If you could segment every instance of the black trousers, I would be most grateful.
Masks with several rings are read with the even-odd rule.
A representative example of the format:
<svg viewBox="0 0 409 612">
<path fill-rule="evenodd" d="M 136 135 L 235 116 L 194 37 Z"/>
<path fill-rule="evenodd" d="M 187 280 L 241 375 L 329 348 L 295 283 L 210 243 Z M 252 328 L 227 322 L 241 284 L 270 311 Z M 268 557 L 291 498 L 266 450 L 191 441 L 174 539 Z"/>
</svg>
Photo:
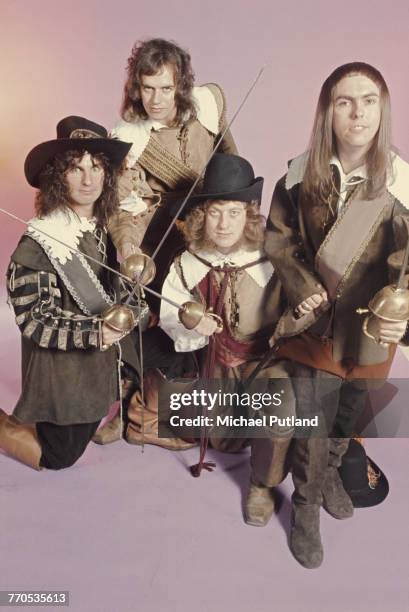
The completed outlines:
<svg viewBox="0 0 409 612">
<path fill-rule="evenodd" d="M 58 470 L 72 466 L 82 455 L 93 436 L 99 425 L 100 421 L 92 423 L 65 425 L 58 425 L 46 422 L 40 422 L 36 424 L 37 435 L 42 449 L 42 453 L 40 461 L 41 466 L 49 469 Z"/>
<path fill-rule="evenodd" d="M 142 344 L 143 352 L 143 368 L 144 372 L 148 372 L 151 368 L 156 368 L 161 370 L 168 379 L 177 378 L 197 371 L 197 365 L 192 353 L 184 353 L 176 352 L 174 348 L 174 342 L 159 326 L 155 326 L 144 331 Z M 123 377 L 128 378 L 139 384 L 139 374 L 126 362 L 122 369 L 122 373 Z M 140 351 L 138 330 L 134 330 L 131 336 L 140 359 Z"/>
</svg>

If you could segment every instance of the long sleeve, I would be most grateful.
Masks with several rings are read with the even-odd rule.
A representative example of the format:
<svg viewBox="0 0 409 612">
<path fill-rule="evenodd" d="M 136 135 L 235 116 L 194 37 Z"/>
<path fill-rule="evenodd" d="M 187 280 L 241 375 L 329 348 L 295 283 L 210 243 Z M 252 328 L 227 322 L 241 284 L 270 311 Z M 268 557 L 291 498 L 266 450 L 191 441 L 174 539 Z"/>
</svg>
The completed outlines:
<svg viewBox="0 0 409 612">
<path fill-rule="evenodd" d="M 126 169 L 118 179 L 118 193 L 121 206 L 118 212 L 114 213 L 108 223 L 108 230 L 116 248 L 121 252 L 123 248 L 126 244 L 130 244 L 138 251 L 150 222 L 156 210 L 160 200 L 160 196 L 153 191 L 146 180 L 146 174 L 142 167 L 136 162 L 132 167 Z"/>
<path fill-rule="evenodd" d="M 291 305 L 295 307 L 313 294 L 320 293 L 325 290 L 313 268 L 305 259 L 305 249 L 298 222 L 298 211 L 291 199 L 285 187 L 284 177 L 276 185 L 273 196 L 266 231 L 264 248 L 278 275 Z"/>
<path fill-rule="evenodd" d="M 238 150 L 231 132 L 229 128 L 225 134 L 223 138 L 222 142 L 217 152 L 238 155 Z M 222 133 L 224 128 L 220 131 L 220 136 Z M 217 138 L 216 141 L 217 143 Z"/>
<path fill-rule="evenodd" d="M 393 213 L 392 224 L 393 234 L 392 239 L 391 252 L 388 257 L 388 267 L 390 282 L 395 283 L 397 282 L 400 272 L 400 267 L 403 260 L 404 251 L 406 247 L 409 237 L 409 217 L 408 210 L 403 207 L 399 202 L 395 202 Z M 406 274 L 408 274 L 409 270 L 406 270 Z"/>
<path fill-rule="evenodd" d="M 393 251 L 388 258 L 388 270 L 391 283 L 397 283 L 404 254 L 409 237 L 409 217 L 408 210 L 397 201 L 394 206 L 392 223 L 393 231 Z M 409 320 L 405 333 L 398 344 L 405 346 L 409 346 Z M 408 287 L 409 279 L 409 266 L 406 270 L 405 281 L 405 287 Z"/>
<path fill-rule="evenodd" d="M 173 339 L 176 352 L 191 352 L 202 348 L 208 344 L 208 337 L 197 333 L 195 330 L 189 330 L 185 328 L 179 320 L 177 308 L 162 300 L 161 305 L 159 326 Z M 196 298 L 184 287 L 180 278 L 175 269 L 175 264 L 172 264 L 169 273 L 164 282 L 162 289 L 162 295 L 180 304 L 189 301 L 196 301 Z"/>
<path fill-rule="evenodd" d="M 75 349 L 95 349 L 101 347 L 101 320 L 97 317 L 89 317 L 81 315 L 62 309 L 61 293 L 57 283 L 57 275 L 49 271 L 43 271 L 33 270 L 11 261 L 7 276 L 7 283 L 9 299 L 14 311 L 17 323 L 23 336 L 29 339 L 42 348 L 63 350 L 64 351 Z"/>
<path fill-rule="evenodd" d="M 158 206 L 151 206 L 146 211 L 136 214 L 124 210 L 120 210 L 113 215 L 109 220 L 108 225 L 108 231 L 115 246 L 121 253 L 126 244 L 132 244 L 135 248 L 135 252 L 141 252 L 140 246 L 142 242 L 150 222 Z"/>
</svg>

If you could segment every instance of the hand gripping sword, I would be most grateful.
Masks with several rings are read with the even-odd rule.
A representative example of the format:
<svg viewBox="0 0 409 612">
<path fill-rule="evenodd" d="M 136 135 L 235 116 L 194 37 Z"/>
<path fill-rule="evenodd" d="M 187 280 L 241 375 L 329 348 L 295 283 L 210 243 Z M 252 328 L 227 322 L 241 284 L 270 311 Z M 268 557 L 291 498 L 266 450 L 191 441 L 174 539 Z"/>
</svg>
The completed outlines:
<svg viewBox="0 0 409 612">
<path fill-rule="evenodd" d="M 363 322 L 362 328 L 365 335 L 383 346 L 388 346 L 388 344 L 380 341 L 374 334 L 372 327 L 373 317 L 375 316 L 386 321 L 395 322 L 401 322 L 409 319 L 409 293 L 407 279 L 405 278 L 409 255 L 409 237 L 406 248 L 396 252 L 388 258 L 388 263 L 395 268 L 400 268 L 399 278 L 397 284 L 388 285 L 379 290 L 370 301 L 367 308 L 359 308 L 355 311 L 359 314 L 367 314 Z"/>
</svg>

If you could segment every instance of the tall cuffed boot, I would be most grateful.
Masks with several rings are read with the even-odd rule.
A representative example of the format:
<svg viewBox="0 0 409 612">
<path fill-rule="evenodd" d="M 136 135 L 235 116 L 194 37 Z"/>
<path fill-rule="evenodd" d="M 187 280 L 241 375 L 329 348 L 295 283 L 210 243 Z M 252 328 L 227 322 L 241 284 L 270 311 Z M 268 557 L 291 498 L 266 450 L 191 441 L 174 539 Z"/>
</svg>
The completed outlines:
<svg viewBox="0 0 409 612">
<path fill-rule="evenodd" d="M 351 499 L 344 489 L 341 478 L 337 469 L 341 464 L 343 456 L 348 448 L 349 443 L 349 439 L 345 438 L 331 438 L 329 441 L 329 461 L 322 487 L 323 503 L 324 509 L 332 516 L 337 519 L 341 520 L 349 518 L 353 516 L 354 510 Z"/>
<path fill-rule="evenodd" d="M 294 556 L 301 565 L 308 569 L 313 569 L 317 568 L 322 564 L 323 558 L 323 548 L 320 533 L 320 506 L 317 504 L 298 504 L 293 502 L 290 542 L 290 548 Z"/>
<path fill-rule="evenodd" d="M 354 511 L 351 499 L 346 492 L 344 488 L 337 468 L 332 466 L 328 466 L 323 483 L 322 491 L 323 499 L 323 507 L 333 517 L 340 520 L 346 519 L 352 517 Z"/>
<path fill-rule="evenodd" d="M 123 431 L 122 431 L 120 415 L 116 414 L 112 419 L 97 430 L 92 439 L 93 442 L 97 444 L 104 445 L 112 443 L 122 439 L 123 435 Z"/>
<path fill-rule="evenodd" d="M 121 425 L 121 420 L 119 412 L 108 422 L 98 429 L 92 438 L 92 441 L 97 444 L 104 445 L 112 443 L 122 439 L 123 437 L 123 422 Z M 122 392 L 124 411 L 126 414 L 127 405 L 134 388 L 134 385 L 133 381 L 124 378 L 122 381 Z"/>
<path fill-rule="evenodd" d="M 143 403 L 140 390 L 137 391 L 133 394 L 128 407 L 128 424 L 126 430 L 126 441 L 131 444 L 141 445 L 142 443 L 159 446 L 168 450 L 186 450 L 196 446 L 196 442 L 188 442 L 176 436 L 172 437 L 172 432 L 165 421 L 162 425 L 163 429 L 169 429 L 169 437 L 159 437 L 159 397 L 159 390 L 174 386 L 175 390 L 182 389 L 188 391 L 191 384 L 189 380 L 175 382 L 164 379 L 158 372 L 151 370 L 144 378 L 144 391 L 145 407 Z"/>
<path fill-rule="evenodd" d="M 20 423 L 15 417 L 7 415 L 4 411 L 0 409 L 0 448 L 6 452 L 7 454 L 28 466 L 36 470 L 41 470 L 40 462 L 42 450 L 37 437 L 35 426 Z"/>
<path fill-rule="evenodd" d="M 304 568 L 312 569 L 319 567 L 323 560 L 323 548 L 320 533 L 320 508 L 322 501 L 322 495 L 321 491 L 328 464 L 329 447 L 327 438 L 309 438 L 294 440 L 293 470 L 294 492 L 292 499 L 292 525 L 290 539 L 290 548 L 294 556 Z"/>
</svg>

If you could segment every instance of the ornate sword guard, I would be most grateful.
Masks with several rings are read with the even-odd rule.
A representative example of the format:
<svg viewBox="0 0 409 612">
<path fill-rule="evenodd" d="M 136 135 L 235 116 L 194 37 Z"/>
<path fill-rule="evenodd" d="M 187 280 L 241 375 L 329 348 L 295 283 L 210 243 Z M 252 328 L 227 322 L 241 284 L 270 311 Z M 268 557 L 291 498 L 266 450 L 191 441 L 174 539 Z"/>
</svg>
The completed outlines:
<svg viewBox="0 0 409 612">
<path fill-rule="evenodd" d="M 359 308 L 355 311 L 359 314 L 371 313 L 363 320 L 363 333 L 378 343 L 378 340 L 371 331 L 371 325 L 372 315 L 387 321 L 396 322 L 401 322 L 409 319 L 409 290 L 404 288 L 399 288 L 395 285 L 388 285 L 377 292 L 370 302 L 367 309 Z"/>
<path fill-rule="evenodd" d="M 178 312 L 179 319 L 186 329 L 190 330 L 195 328 L 199 323 L 204 316 L 206 311 L 205 306 L 196 302 L 187 301 L 189 302 L 184 302 Z"/>
<path fill-rule="evenodd" d="M 121 273 L 128 277 L 131 282 L 135 282 L 137 281 L 145 285 L 149 285 L 155 277 L 156 273 L 156 267 L 154 261 L 147 255 L 140 253 L 130 254 L 122 263 L 120 267 Z"/>
<path fill-rule="evenodd" d="M 118 304 L 114 304 L 102 313 L 102 319 L 107 325 L 116 331 L 125 333 L 129 333 L 136 326 L 137 322 L 132 309 L 126 306 Z"/>
<path fill-rule="evenodd" d="M 207 312 L 204 305 L 196 302 L 189 302 L 184 303 L 178 312 L 179 319 L 184 326 L 185 327 L 190 330 L 195 328 L 200 322 L 205 315 L 209 316 L 217 321 L 217 325 L 219 330 L 223 330 L 223 322 L 221 317 L 211 312 Z"/>
</svg>

